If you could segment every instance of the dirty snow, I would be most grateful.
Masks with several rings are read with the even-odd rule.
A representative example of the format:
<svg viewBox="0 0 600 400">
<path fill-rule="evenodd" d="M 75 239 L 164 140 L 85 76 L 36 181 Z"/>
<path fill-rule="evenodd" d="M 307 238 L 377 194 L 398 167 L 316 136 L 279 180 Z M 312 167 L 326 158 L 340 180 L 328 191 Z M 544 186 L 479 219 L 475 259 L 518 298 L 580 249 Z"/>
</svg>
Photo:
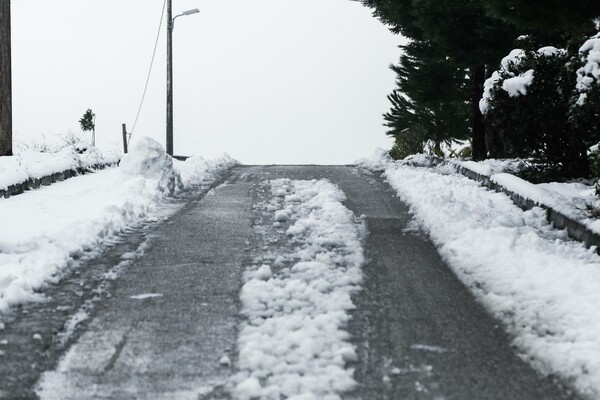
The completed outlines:
<svg viewBox="0 0 600 400">
<path fill-rule="evenodd" d="M 568 240 L 565 232 L 553 229 L 546 220 L 545 211 L 539 208 L 523 212 L 506 195 L 490 191 L 461 175 L 394 163 L 390 163 L 384 175 L 403 200 L 407 201 L 418 222 L 434 241 L 440 253 L 457 275 L 496 318 L 502 321 L 526 360 L 542 373 L 561 376 L 581 392 L 597 399 L 600 395 L 600 315 L 597 306 L 600 301 L 600 256 L 580 243 Z M 537 189 L 548 191 L 547 186 Z M 514 182 L 513 188 L 520 190 Z"/>
<path fill-rule="evenodd" d="M 363 225 L 342 203 L 346 198 L 339 188 L 327 181 L 294 181 L 283 179 L 271 181 L 272 203 L 264 208 L 274 217 L 276 211 L 285 211 L 291 218 L 285 227 L 288 240 L 296 245 L 290 254 L 281 254 L 273 263 L 274 268 L 266 264 L 246 274 L 246 282 L 241 292 L 243 322 L 241 326 L 238 342 L 239 350 L 238 373 L 233 378 L 231 391 L 235 399 L 339 399 L 341 394 L 354 388 L 353 370 L 346 365 L 357 360 L 356 354 L 345 328 L 350 317 L 347 311 L 355 309 L 350 296 L 359 289 L 362 277 L 361 266 L 364 260 L 361 244 Z M 274 222 L 278 228 L 284 227 L 280 222 Z M 290 266 L 285 268 L 286 260 Z"/>
<path fill-rule="evenodd" d="M 2 224 L 0 231 L 0 311 L 18 303 L 40 299 L 40 295 L 36 293 L 48 281 L 58 280 L 61 272 L 73 264 L 74 259 L 95 250 L 103 243 L 128 226 L 150 217 L 173 191 L 204 178 L 188 174 L 184 180 L 176 167 L 166 155 L 161 145 L 151 139 L 140 137 L 129 154 L 124 157 L 119 167 L 77 177 L 17 196 L 0 200 L 0 220 Z M 223 162 L 219 161 L 197 170 L 212 174 L 230 166 L 233 162 L 229 159 Z M 197 160 L 192 159 L 189 164 L 183 163 L 185 167 L 194 170 Z"/>
</svg>

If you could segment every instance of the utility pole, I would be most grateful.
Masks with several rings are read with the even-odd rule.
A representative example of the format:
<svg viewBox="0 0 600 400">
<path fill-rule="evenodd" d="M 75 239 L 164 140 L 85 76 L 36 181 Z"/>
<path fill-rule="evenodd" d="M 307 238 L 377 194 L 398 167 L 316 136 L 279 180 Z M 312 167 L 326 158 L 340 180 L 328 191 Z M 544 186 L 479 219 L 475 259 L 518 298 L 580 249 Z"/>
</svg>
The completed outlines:
<svg viewBox="0 0 600 400">
<path fill-rule="evenodd" d="M 11 29 L 10 0 L 0 0 L 0 156 L 12 156 L 12 90 L 11 67 Z"/>
<path fill-rule="evenodd" d="M 172 12 L 172 0 L 167 0 L 167 100 L 166 125 L 167 123 L 166 132 L 166 150 L 169 155 L 173 156 L 173 57 L 172 38 L 174 22 Z M 0 0 L 1 2 L 6 0 Z"/>
<path fill-rule="evenodd" d="M 122 125 L 122 129 L 123 143 L 124 153 L 127 154 L 128 152 L 127 134 L 127 130 L 126 125 L 124 122 Z"/>
</svg>

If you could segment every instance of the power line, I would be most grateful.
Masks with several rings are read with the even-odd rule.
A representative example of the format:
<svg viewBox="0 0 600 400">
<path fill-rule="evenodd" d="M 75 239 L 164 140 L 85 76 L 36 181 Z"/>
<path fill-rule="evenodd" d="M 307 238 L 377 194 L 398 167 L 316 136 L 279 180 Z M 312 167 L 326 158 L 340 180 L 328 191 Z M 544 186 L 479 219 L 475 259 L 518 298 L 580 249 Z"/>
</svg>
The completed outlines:
<svg viewBox="0 0 600 400">
<path fill-rule="evenodd" d="M 147 90 L 154 62 L 159 41 L 164 18 L 165 8 L 166 8 L 167 0 L 165 0 L 163 4 L 162 12 L 155 43 L 150 65 L 141 100 L 137 113 L 133 127 L 129 135 L 128 142 L 130 141 L 131 137 L 135 130 L 141 111 L 143 105 Z"/>
</svg>

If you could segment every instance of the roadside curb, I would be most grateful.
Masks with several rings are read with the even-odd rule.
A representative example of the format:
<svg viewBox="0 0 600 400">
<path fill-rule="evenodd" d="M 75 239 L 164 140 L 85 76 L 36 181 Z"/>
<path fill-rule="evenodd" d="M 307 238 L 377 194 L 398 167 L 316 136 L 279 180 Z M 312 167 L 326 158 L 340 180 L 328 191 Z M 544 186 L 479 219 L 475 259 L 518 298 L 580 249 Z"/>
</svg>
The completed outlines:
<svg viewBox="0 0 600 400">
<path fill-rule="evenodd" d="M 113 163 L 99 164 L 88 167 L 82 167 L 75 169 L 70 169 L 44 176 L 40 178 L 30 178 L 25 181 L 8 186 L 6 189 L 0 189 L 0 198 L 6 198 L 24 193 L 26 191 L 39 188 L 43 186 L 49 186 L 54 183 L 62 181 L 77 176 L 93 172 L 117 165 L 117 163 Z"/>
<path fill-rule="evenodd" d="M 432 168 L 438 166 L 446 166 L 451 168 L 462 175 L 472 180 L 479 182 L 483 186 L 500 193 L 506 194 L 513 202 L 517 206 L 524 210 L 530 210 L 535 207 L 539 207 L 546 210 L 547 220 L 557 229 L 566 229 L 570 238 L 583 243 L 588 247 L 596 247 L 596 252 L 600 254 L 600 234 L 596 233 L 580 222 L 557 211 L 546 204 L 532 200 L 506 188 L 502 185 L 492 180 L 490 176 L 483 175 L 457 164 L 449 162 L 441 158 L 432 156 L 428 160 L 428 165 L 425 165 L 409 161 L 404 164 L 419 167 Z"/>
</svg>

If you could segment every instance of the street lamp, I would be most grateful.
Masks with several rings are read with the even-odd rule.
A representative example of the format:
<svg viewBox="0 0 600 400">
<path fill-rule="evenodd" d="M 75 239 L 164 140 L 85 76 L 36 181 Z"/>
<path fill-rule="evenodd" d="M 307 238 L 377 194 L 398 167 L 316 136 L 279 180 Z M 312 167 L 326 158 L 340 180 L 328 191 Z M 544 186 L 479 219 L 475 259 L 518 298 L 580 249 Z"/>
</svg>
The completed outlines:
<svg viewBox="0 0 600 400">
<path fill-rule="evenodd" d="M 198 8 L 186 11 L 174 17 L 172 14 L 172 0 L 168 0 L 167 5 L 167 18 L 168 22 L 167 27 L 167 110 L 166 117 L 167 121 L 166 138 L 166 148 L 167 154 L 173 156 L 173 60 L 172 35 L 174 27 L 175 19 L 181 16 L 185 16 L 195 14 L 199 12 Z"/>
</svg>

